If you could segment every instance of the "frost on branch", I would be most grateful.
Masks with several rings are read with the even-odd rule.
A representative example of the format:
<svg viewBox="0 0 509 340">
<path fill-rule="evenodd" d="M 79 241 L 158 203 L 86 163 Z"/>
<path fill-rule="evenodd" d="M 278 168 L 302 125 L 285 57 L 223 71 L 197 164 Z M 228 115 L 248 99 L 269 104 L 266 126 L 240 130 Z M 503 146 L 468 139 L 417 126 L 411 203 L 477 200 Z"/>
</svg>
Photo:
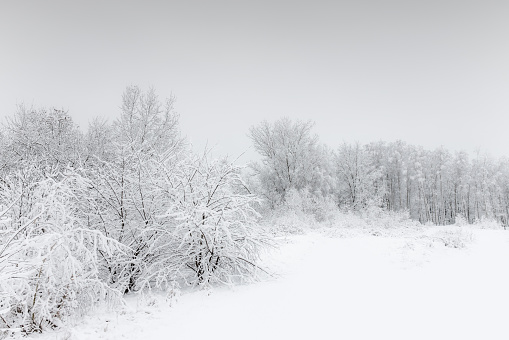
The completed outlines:
<svg viewBox="0 0 509 340">
<path fill-rule="evenodd" d="M 119 295 L 117 291 L 110 289 L 99 277 L 99 251 L 112 257 L 119 249 L 117 244 L 100 233 L 88 228 L 80 211 L 77 195 L 85 184 L 85 180 L 71 171 L 66 174 L 47 178 L 38 182 L 24 182 L 24 176 L 18 174 L 8 177 L 2 185 L 0 193 L 0 202 L 3 211 L 0 226 L 0 329 L 7 331 L 20 331 L 27 333 L 57 327 L 69 317 L 82 314 L 102 300 L 115 301 Z"/>
</svg>

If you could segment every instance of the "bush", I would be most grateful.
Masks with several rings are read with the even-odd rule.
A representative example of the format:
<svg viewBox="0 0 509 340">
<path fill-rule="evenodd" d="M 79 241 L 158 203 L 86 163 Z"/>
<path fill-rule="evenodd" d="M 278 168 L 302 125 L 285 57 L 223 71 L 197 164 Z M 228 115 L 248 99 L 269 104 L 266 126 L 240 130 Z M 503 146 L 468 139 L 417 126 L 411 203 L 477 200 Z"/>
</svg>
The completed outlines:
<svg viewBox="0 0 509 340">
<path fill-rule="evenodd" d="M 254 207 L 259 201 L 254 195 L 250 194 L 240 176 L 240 168 L 225 160 L 209 162 L 205 156 L 186 159 L 171 167 L 170 172 L 166 164 L 161 164 L 168 176 L 159 178 L 166 180 L 158 185 L 161 190 L 161 198 L 168 208 L 165 214 L 158 216 L 158 236 L 153 243 L 153 248 L 166 250 L 145 269 L 142 286 L 146 287 L 166 285 L 170 282 L 181 279 L 192 285 L 204 285 L 215 282 L 230 284 L 235 281 L 249 281 L 256 278 L 261 269 L 257 264 L 258 258 L 263 246 L 270 244 L 270 238 L 256 223 L 259 216 Z"/>
<path fill-rule="evenodd" d="M 292 189 L 287 193 L 285 202 L 275 209 L 264 212 L 263 224 L 267 227 L 274 236 L 281 236 L 291 234 L 303 234 L 307 229 L 321 227 L 326 225 L 333 224 L 339 212 L 334 202 L 329 198 L 312 194 L 306 189 L 300 190 Z"/>
<path fill-rule="evenodd" d="M 45 329 L 58 327 L 67 318 L 85 313 L 102 300 L 118 301 L 119 292 L 111 289 L 101 280 L 99 252 L 106 256 L 113 257 L 120 249 L 117 243 L 94 230 L 89 229 L 79 212 L 79 203 L 76 195 L 85 184 L 84 179 L 69 171 L 59 179 L 50 177 L 34 183 L 26 183 L 23 175 L 9 177 L 2 185 L 0 201 L 4 207 L 0 228 L 0 328 L 4 330 L 18 330 L 26 333 L 39 332 Z"/>
<path fill-rule="evenodd" d="M 485 217 L 481 217 L 481 219 L 474 221 L 474 225 L 481 229 L 491 229 L 495 230 L 504 229 L 504 226 L 500 223 L 497 220 Z"/>
<path fill-rule="evenodd" d="M 434 232 L 431 236 L 432 239 L 440 241 L 445 247 L 454 248 L 464 248 L 473 241 L 474 237 L 470 230 L 456 227 L 439 227 L 438 231 Z"/>
<path fill-rule="evenodd" d="M 458 226 L 467 226 L 468 224 L 468 222 L 466 218 L 461 214 L 457 214 L 455 220 L 455 225 Z"/>
<path fill-rule="evenodd" d="M 277 237 L 289 235 L 297 235 L 304 234 L 306 230 L 315 225 L 315 221 L 313 217 L 300 212 L 287 209 L 281 209 L 271 212 L 265 216 L 262 223 L 269 231 L 273 236 Z"/>
</svg>

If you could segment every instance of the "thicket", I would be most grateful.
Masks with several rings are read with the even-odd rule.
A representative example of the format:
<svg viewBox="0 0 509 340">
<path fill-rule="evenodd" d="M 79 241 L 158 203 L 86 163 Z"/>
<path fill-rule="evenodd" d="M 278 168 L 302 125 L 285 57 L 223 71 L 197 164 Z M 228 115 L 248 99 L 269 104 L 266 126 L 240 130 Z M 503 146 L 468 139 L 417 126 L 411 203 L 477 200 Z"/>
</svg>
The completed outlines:
<svg viewBox="0 0 509 340">
<path fill-rule="evenodd" d="M 260 251 L 269 240 L 263 230 L 256 226 L 258 197 L 250 193 L 241 176 L 241 168 L 226 159 L 210 161 L 206 154 L 199 156 L 192 153 L 181 136 L 172 98 L 161 102 L 152 89 L 146 93 L 135 87 L 128 87 L 123 96 L 120 117 L 112 123 L 96 120 L 91 123 L 86 133 L 81 132 L 66 111 L 34 109 L 21 106 L 13 116 L 9 118 L 1 131 L 0 148 L 0 331 L 30 333 L 58 327 L 69 318 L 86 312 L 103 301 L 120 302 L 122 294 L 155 288 L 172 289 L 178 284 L 205 285 L 219 282 L 227 284 L 254 279 L 260 271 L 257 262 Z"/>
</svg>

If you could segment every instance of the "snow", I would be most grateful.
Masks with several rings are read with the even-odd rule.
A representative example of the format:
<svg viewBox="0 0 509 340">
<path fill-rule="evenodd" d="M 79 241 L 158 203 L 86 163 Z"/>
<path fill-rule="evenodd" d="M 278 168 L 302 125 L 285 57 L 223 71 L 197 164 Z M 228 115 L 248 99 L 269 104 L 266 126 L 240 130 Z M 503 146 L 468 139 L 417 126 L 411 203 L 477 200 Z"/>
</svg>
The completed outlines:
<svg viewBox="0 0 509 340">
<path fill-rule="evenodd" d="M 292 235 L 280 238 L 281 248 L 265 255 L 264 264 L 276 273 L 275 277 L 253 284 L 233 287 L 217 287 L 207 290 L 184 291 L 176 303 L 170 304 L 163 295 L 147 297 L 133 296 L 126 297 L 127 307 L 121 310 L 96 312 L 66 329 L 32 336 L 35 339 L 311 339 L 509 339 L 509 276 L 507 272 L 507 260 L 509 256 L 509 233 L 501 230 L 492 230 L 427 227 L 421 231 L 412 230 L 377 236 L 364 232 L 351 232 L 347 235 L 331 233 L 326 230 L 310 231 L 303 235 Z M 448 231 L 466 240 L 463 248 L 445 247 L 443 240 Z"/>
</svg>

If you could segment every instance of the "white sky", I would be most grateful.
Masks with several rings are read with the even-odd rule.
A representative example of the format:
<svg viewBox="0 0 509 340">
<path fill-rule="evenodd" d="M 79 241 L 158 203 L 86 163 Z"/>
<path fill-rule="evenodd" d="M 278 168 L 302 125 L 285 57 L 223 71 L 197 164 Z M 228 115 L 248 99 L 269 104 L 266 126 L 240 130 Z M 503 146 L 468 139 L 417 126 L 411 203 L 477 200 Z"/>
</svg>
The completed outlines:
<svg viewBox="0 0 509 340">
<path fill-rule="evenodd" d="M 4 117 L 13 113 L 17 103 L 67 109 L 79 125 L 85 127 L 94 116 L 104 116 L 112 119 L 118 115 L 122 92 L 130 83 L 145 88 L 153 86 L 161 98 L 174 94 L 183 132 L 199 148 L 217 144 L 216 153 L 238 155 L 252 145 L 246 135 L 250 126 L 264 119 L 273 120 L 283 116 L 316 121 L 315 130 L 322 141 L 334 148 L 343 141 L 401 140 L 431 148 L 443 145 L 450 149 L 472 151 L 478 147 L 496 156 L 509 155 L 509 1 L 404 0 L 400 1 L 357 0 L 353 1 L 199 1 L 59 1 L 10 1 L 0 3 L 0 116 Z M 253 157 L 253 151 L 249 151 L 243 160 Z"/>
</svg>

